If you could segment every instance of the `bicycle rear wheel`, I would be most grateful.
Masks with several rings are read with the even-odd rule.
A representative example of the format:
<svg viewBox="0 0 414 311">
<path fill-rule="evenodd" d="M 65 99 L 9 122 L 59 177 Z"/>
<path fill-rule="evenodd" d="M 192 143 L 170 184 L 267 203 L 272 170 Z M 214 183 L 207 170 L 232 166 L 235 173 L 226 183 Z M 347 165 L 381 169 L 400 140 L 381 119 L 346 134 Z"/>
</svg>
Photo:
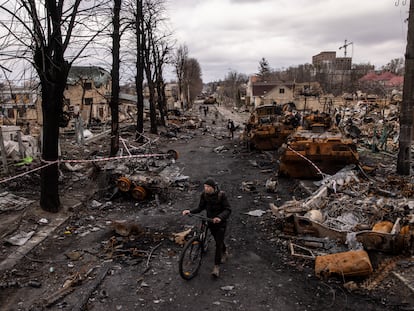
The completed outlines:
<svg viewBox="0 0 414 311">
<path fill-rule="evenodd" d="M 202 259 L 202 243 L 197 237 L 193 237 L 187 242 L 182 251 L 179 260 L 179 272 L 182 278 L 186 280 L 192 279 L 197 273 L 200 267 Z"/>
</svg>

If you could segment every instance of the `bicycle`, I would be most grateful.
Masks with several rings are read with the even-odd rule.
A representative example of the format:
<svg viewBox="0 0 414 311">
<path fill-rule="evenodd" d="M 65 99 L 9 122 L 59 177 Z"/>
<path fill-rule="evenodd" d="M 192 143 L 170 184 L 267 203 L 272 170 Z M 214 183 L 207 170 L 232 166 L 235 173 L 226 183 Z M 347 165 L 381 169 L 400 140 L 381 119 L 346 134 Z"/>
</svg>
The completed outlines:
<svg viewBox="0 0 414 311">
<path fill-rule="evenodd" d="M 179 272 L 181 277 L 186 280 L 190 280 L 196 276 L 201 265 L 203 256 L 208 250 L 208 245 L 212 237 L 210 232 L 208 229 L 208 222 L 212 222 L 213 220 L 204 216 L 193 214 L 188 214 L 188 216 L 197 218 L 201 220 L 198 228 L 194 231 L 194 235 L 187 241 L 181 253 L 179 260 Z"/>
</svg>

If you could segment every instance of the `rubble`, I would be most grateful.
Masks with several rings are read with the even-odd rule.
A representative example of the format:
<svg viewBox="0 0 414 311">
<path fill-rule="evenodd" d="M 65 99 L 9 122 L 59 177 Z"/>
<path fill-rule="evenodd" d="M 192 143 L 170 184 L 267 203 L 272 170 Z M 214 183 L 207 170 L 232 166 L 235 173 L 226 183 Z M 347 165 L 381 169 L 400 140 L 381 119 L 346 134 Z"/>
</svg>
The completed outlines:
<svg viewBox="0 0 414 311">
<path fill-rule="evenodd" d="M 247 215 L 257 217 L 261 217 L 262 215 L 266 213 L 266 211 L 262 210 L 254 210 L 253 211 L 249 211 L 249 212 L 245 214 Z"/>
<path fill-rule="evenodd" d="M 141 234 L 145 231 L 144 230 L 138 223 L 131 222 L 129 221 L 124 220 L 120 221 L 114 221 L 110 224 L 112 228 L 118 235 L 126 237 L 131 235 L 132 234 Z"/>
<path fill-rule="evenodd" d="M 22 231 L 13 236 L 9 237 L 10 238 L 5 239 L 5 242 L 9 243 L 9 244 L 17 246 L 21 246 L 23 245 L 34 235 L 35 231 L 31 230 L 33 231 L 27 232 Z"/>
<path fill-rule="evenodd" d="M 33 203 L 35 201 L 20 197 L 8 192 L 3 192 L 1 193 L 0 194 L 0 211 L 4 212 L 12 210 L 17 211 L 15 210 L 20 210 Z"/>
<path fill-rule="evenodd" d="M 315 260 L 315 274 L 319 276 L 337 274 L 344 276 L 368 276 L 373 274 L 374 270 L 370 262 L 370 257 L 366 251 L 381 252 L 393 256 L 403 254 L 408 255 L 414 253 L 413 200 L 409 199 L 413 196 L 411 178 L 398 176 L 388 173 L 395 170 L 394 166 L 381 165 L 379 160 L 375 166 L 359 162 L 359 157 L 355 157 L 354 166 L 345 167 L 333 175 L 326 175 L 327 169 L 321 169 L 321 163 L 305 154 L 309 162 L 315 162 L 318 166 L 316 171 L 323 180 L 314 183 L 317 188 L 310 192 L 310 196 L 305 199 L 289 201 L 280 206 L 271 203 L 270 208 L 275 218 L 284 220 L 285 224 L 282 230 L 289 235 L 290 240 L 296 238 L 310 238 L 327 239 L 334 242 L 335 246 L 327 250 L 331 253 L 320 256 L 315 255 L 319 250 L 327 251 L 323 244 L 311 243 L 311 248 L 305 246 L 305 241 L 299 240 L 300 244 L 290 242 L 291 256 Z M 396 105 L 385 105 L 381 114 L 377 113 L 375 105 L 366 103 L 358 102 L 354 109 L 339 109 L 342 116 L 340 125 L 345 134 L 353 139 L 353 143 L 358 142 L 358 148 L 363 151 L 363 146 L 369 149 L 375 159 L 375 152 L 394 156 L 390 153 L 398 150 L 396 135 L 398 133 L 397 112 Z M 293 171 L 285 168 L 286 164 L 282 155 L 279 171 L 292 173 Z M 310 177 L 303 175 L 303 165 L 296 165 L 301 173 L 292 177 Z M 348 266 L 340 266 L 341 256 L 346 256 L 343 262 L 352 263 Z M 367 152 L 362 152 L 364 161 Z M 292 137 L 300 134 L 299 129 Z M 357 149 L 352 146 L 353 154 Z M 376 270 L 382 270 L 379 265 Z M 376 126 L 372 127 L 373 122 Z"/>
<path fill-rule="evenodd" d="M 370 176 L 359 166 L 348 166 L 333 175 L 327 175 L 320 181 L 314 183 L 315 187 L 310 196 L 304 199 L 288 201 L 279 207 L 271 202 L 270 207 L 273 216 L 277 219 L 283 219 L 283 231 L 291 241 L 289 245 L 292 256 L 315 261 L 315 275 L 323 277 L 338 275 L 349 277 L 365 277 L 375 275 L 376 271 L 381 271 L 381 266 L 374 267 L 369 260 L 373 253 L 367 252 L 380 252 L 389 256 L 409 255 L 414 253 L 414 241 L 413 210 L 414 202 L 411 192 L 406 190 L 411 181 L 410 177 L 398 177 L 388 173 L 393 167 L 381 167 L 381 172 L 377 171 L 375 175 L 371 171 Z M 324 239 L 310 244 L 304 238 Z M 327 239 L 335 244 L 327 248 L 323 241 Z M 361 284 L 346 284 L 350 287 L 365 287 Z M 402 257 L 395 257 L 396 263 Z M 318 252 L 326 254 L 317 256 Z M 295 243 L 291 242 L 296 239 Z"/>
</svg>

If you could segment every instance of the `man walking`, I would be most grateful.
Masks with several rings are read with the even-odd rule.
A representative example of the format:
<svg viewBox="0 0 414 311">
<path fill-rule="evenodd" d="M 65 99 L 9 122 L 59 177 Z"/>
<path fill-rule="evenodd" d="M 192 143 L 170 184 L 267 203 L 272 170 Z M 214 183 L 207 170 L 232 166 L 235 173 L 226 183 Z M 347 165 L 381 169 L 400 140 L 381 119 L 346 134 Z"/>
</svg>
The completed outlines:
<svg viewBox="0 0 414 311">
<path fill-rule="evenodd" d="M 227 127 L 230 133 L 230 136 L 232 140 L 234 137 L 235 126 L 233 121 L 230 119 L 228 119 L 228 122 Z"/>
<path fill-rule="evenodd" d="M 204 190 L 200 197 L 199 204 L 197 208 L 190 210 L 185 210 L 181 213 L 184 215 L 199 213 L 206 209 L 207 217 L 212 219 L 212 222 L 209 222 L 208 226 L 210 231 L 214 238 L 216 245 L 215 251 L 214 266 L 212 273 L 212 276 L 219 277 L 220 269 L 220 264 L 225 262 L 227 258 L 227 248 L 224 241 L 227 223 L 227 221 L 231 213 L 231 208 L 227 198 L 225 192 L 219 190 L 217 183 L 213 179 L 209 178 L 204 183 Z"/>
</svg>

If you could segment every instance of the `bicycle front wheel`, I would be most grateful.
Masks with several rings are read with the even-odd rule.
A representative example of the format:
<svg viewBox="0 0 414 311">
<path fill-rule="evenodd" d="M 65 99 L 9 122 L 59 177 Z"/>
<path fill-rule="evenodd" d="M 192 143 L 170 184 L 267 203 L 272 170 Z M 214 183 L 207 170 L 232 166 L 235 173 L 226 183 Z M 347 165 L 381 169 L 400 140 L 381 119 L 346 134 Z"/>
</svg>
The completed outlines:
<svg viewBox="0 0 414 311">
<path fill-rule="evenodd" d="M 203 245 L 203 253 L 206 253 L 208 250 L 209 244 L 213 238 L 213 237 L 209 229 L 207 229 L 203 235 L 203 237 L 202 237 L 204 242 Z"/>
<path fill-rule="evenodd" d="M 198 237 L 193 237 L 188 241 L 184 247 L 180 256 L 179 263 L 179 272 L 182 278 L 186 280 L 189 280 L 196 276 L 201 264 L 202 258 L 202 243 Z"/>
</svg>

